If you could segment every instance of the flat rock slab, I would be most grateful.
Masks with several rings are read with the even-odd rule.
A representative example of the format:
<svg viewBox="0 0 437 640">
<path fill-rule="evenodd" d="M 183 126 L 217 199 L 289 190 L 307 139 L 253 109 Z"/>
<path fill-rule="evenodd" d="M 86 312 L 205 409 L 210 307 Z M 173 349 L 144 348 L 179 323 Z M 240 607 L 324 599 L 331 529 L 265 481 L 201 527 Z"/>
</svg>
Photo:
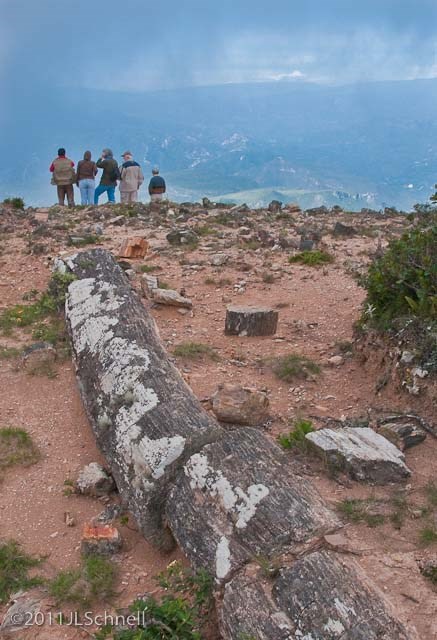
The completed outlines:
<svg viewBox="0 0 437 640">
<path fill-rule="evenodd" d="M 307 434 L 306 438 L 314 447 L 319 454 L 324 457 L 329 465 L 345 469 L 353 479 L 381 484 L 401 481 L 412 474 L 404 462 L 405 458 L 402 452 L 388 440 L 371 429 L 363 427 L 355 428 L 346 427 L 338 430 L 323 429 Z"/>
<path fill-rule="evenodd" d="M 154 303 L 162 305 L 173 306 L 190 309 L 193 307 L 191 299 L 181 296 L 177 291 L 168 289 L 162 289 L 158 287 L 151 290 L 151 295 Z"/>
<path fill-rule="evenodd" d="M 281 569 L 274 582 L 267 581 L 247 571 L 241 573 L 225 586 L 223 603 L 218 617 L 223 640 L 239 640 L 243 638 L 255 638 L 259 640 L 417 640 L 416 632 L 407 630 L 394 616 L 382 593 L 371 584 L 358 566 L 350 560 L 341 558 L 333 552 L 321 551 L 312 553 L 297 561 L 290 567 Z"/>
<path fill-rule="evenodd" d="M 227 433 L 216 443 L 208 445 L 188 460 L 184 468 L 184 474 L 173 489 L 167 502 L 166 513 L 170 527 L 178 543 L 195 567 L 207 569 L 219 582 L 228 578 L 232 572 L 255 556 L 269 557 L 292 551 L 297 552 L 319 541 L 323 535 L 340 527 L 336 516 L 326 505 L 314 487 L 304 478 L 295 473 L 288 457 L 265 435 L 253 428 L 242 428 Z"/>
</svg>

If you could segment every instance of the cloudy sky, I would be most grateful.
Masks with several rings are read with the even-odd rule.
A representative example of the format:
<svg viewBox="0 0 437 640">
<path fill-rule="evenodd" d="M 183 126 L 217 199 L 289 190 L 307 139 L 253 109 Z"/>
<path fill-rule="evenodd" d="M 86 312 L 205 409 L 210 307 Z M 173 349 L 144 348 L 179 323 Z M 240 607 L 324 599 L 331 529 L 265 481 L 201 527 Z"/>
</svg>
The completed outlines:
<svg viewBox="0 0 437 640">
<path fill-rule="evenodd" d="M 237 82 L 284 81 L 340 84 L 373 80 L 392 80 L 437 77 L 437 0 L 298 0 L 170 0 L 151 2 L 147 0 L 0 0 L 0 81 L 5 91 L 16 87 L 46 87 L 67 86 L 116 90 L 144 90 Z"/>
</svg>

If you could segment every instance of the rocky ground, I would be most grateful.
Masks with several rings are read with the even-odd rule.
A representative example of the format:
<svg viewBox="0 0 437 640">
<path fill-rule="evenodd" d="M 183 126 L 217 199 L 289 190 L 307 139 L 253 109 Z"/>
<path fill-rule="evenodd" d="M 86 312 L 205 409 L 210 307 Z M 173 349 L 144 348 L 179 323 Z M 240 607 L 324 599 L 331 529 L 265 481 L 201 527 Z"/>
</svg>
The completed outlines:
<svg viewBox="0 0 437 640">
<path fill-rule="evenodd" d="M 0 211 L 0 312 L 46 290 L 54 258 L 99 244 L 119 256 L 122 241 L 139 235 L 149 244 L 145 257 L 122 262 L 135 288 L 143 294 L 146 276 L 157 276 L 160 287 L 174 289 L 193 302 L 192 309 L 158 304 L 144 295 L 144 303 L 155 318 L 163 342 L 196 395 L 210 408 L 209 399 L 221 383 L 232 383 L 265 391 L 269 400 L 269 417 L 262 426 L 273 438 L 289 432 L 295 419 L 310 419 L 315 428 L 359 419 L 374 427 L 378 418 L 395 413 L 415 413 L 430 424 L 435 416 L 436 390 L 431 380 L 419 378 L 411 385 L 411 368 L 398 366 L 403 352 L 380 337 L 355 340 L 354 331 L 366 292 L 358 284 L 373 256 L 383 251 L 389 240 L 400 235 L 413 222 L 396 212 L 351 214 L 337 209 L 302 212 L 297 207 L 272 205 L 269 210 L 221 207 L 205 201 L 202 205 L 108 206 L 68 209 L 58 208 L 17 211 L 5 206 Z M 79 398 L 71 359 L 60 355 L 51 368 L 32 376 L 20 356 L 0 359 L 0 427 L 12 426 L 26 429 L 42 454 L 37 464 L 6 469 L 0 488 L 0 539 L 17 539 L 27 552 L 47 557 L 42 569 L 47 577 L 79 564 L 82 529 L 114 497 L 90 498 L 65 491 L 83 466 L 93 461 L 104 462 L 97 449 Z M 437 466 L 437 441 L 430 433 L 423 443 L 406 451 L 406 463 L 413 473 L 407 482 L 378 487 L 357 483 L 342 474 L 330 475 L 320 461 L 304 452 L 290 452 L 334 509 L 348 500 L 366 500 L 363 514 L 346 514 L 343 533 L 330 543 L 352 555 L 392 602 L 402 621 L 415 625 L 422 639 L 437 638 L 437 595 L 431 581 L 421 574 L 420 566 L 435 556 L 436 544 L 423 544 L 423 529 L 434 529 L 437 510 L 432 492 Z M 143 540 L 131 519 L 120 527 L 124 549 L 114 558 L 120 570 L 115 606 L 125 606 L 138 594 L 157 590 L 153 577 L 181 554 L 160 555 Z M 280 313 L 275 336 L 245 337 L 223 335 L 226 308 L 230 303 L 271 307 Z M 304 374 L 290 382 L 276 378 L 271 365 L 278 357 L 291 354 L 303 355 L 320 365 L 320 374 Z M 89 636 L 89 632 L 66 627 L 44 628 L 20 632 L 23 638 L 76 638 Z M 334 260 L 316 267 L 288 260 L 302 249 L 328 252 Z M 0 347 L 21 349 L 33 342 L 31 327 L 0 336 Z M 209 345 L 194 356 L 187 343 Z M 45 606 L 55 608 L 48 598 Z"/>
</svg>

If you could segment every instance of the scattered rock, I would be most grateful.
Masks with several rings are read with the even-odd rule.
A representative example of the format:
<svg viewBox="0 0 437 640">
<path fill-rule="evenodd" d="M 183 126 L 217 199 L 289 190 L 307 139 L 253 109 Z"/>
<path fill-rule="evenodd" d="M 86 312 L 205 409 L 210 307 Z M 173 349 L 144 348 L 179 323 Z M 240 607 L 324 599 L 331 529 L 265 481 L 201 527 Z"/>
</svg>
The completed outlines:
<svg viewBox="0 0 437 640">
<path fill-rule="evenodd" d="M 157 304 L 180 307 L 184 308 L 191 309 L 193 305 L 191 299 L 186 298 L 181 295 L 176 291 L 168 289 L 162 289 L 158 287 L 151 291 L 153 301 Z"/>
<path fill-rule="evenodd" d="M 158 288 L 158 278 L 155 276 L 147 274 L 143 274 L 141 277 L 141 287 L 144 295 L 148 298 L 153 297 L 153 291 Z"/>
<path fill-rule="evenodd" d="M 118 253 L 119 257 L 132 259 L 135 258 L 142 258 L 145 256 L 149 246 L 148 242 L 142 237 L 131 237 L 124 240 L 122 244 Z"/>
<path fill-rule="evenodd" d="M 57 354 L 55 348 L 49 342 L 37 342 L 24 349 L 22 353 L 22 362 L 24 367 L 28 372 L 32 373 L 45 368 L 52 366 L 56 360 Z"/>
<path fill-rule="evenodd" d="M 118 519 L 124 514 L 125 510 L 121 505 L 117 504 L 110 504 L 99 514 L 95 520 L 95 525 L 102 524 L 111 524 Z"/>
<path fill-rule="evenodd" d="M 404 456 L 401 451 L 385 438 L 369 428 L 353 428 L 347 427 L 339 430 L 323 429 L 307 434 L 306 438 L 331 466 L 335 468 L 344 468 L 353 479 L 381 484 L 401 481 L 412 474 L 404 462 Z"/>
<path fill-rule="evenodd" d="M 258 336 L 273 335 L 276 333 L 278 321 L 278 312 L 269 308 L 242 306 L 229 306 L 226 313 L 225 330 L 225 335 L 252 336 Z"/>
<path fill-rule="evenodd" d="M 343 224 L 343 223 L 338 221 L 335 225 L 333 231 L 333 235 L 336 237 L 353 237 L 357 232 L 355 228 L 351 226 Z"/>
<path fill-rule="evenodd" d="M 175 229 L 166 235 L 167 241 L 172 245 L 178 246 L 188 244 L 194 244 L 198 242 L 198 236 L 195 232 L 190 229 Z"/>
<path fill-rule="evenodd" d="M 426 439 L 426 431 L 405 416 L 391 416 L 391 417 L 383 420 L 379 420 L 379 433 L 389 440 L 402 451 L 406 449 L 421 443 Z"/>
<path fill-rule="evenodd" d="M 225 265 L 229 260 L 229 255 L 228 255 L 224 253 L 219 253 L 211 256 L 210 262 L 212 266 L 219 267 Z"/>
<path fill-rule="evenodd" d="M 6 613 L 0 626 L 0 636 L 4 637 L 9 634 L 11 634 L 20 629 L 27 628 L 29 627 L 36 613 L 40 611 L 41 598 L 37 596 L 31 596 L 27 593 L 20 593 L 16 597 Z"/>
<path fill-rule="evenodd" d="M 341 366 L 343 363 L 344 365 L 344 360 L 342 356 L 338 355 L 337 355 L 330 357 L 327 362 L 332 366 Z"/>
<path fill-rule="evenodd" d="M 94 554 L 106 556 L 115 554 L 121 549 L 122 541 L 120 534 L 117 528 L 109 524 L 95 525 L 91 523 L 84 524 L 83 536 L 81 542 L 81 551 L 83 555 L 94 555 Z"/>
<path fill-rule="evenodd" d="M 314 241 L 306 238 L 301 238 L 299 245 L 299 251 L 312 251 L 314 247 Z"/>
<path fill-rule="evenodd" d="M 266 421 L 269 415 L 269 401 L 266 393 L 254 389 L 228 383 L 221 385 L 212 397 L 212 409 L 218 420 L 229 423 L 253 426 L 262 424 Z"/>
<path fill-rule="evenodd" d="M 268 206 L 268 211 L 272 213 L 278 213 L 280 210 L 281 212 L 282 205 L 283 203 L 277 200 L 274 200 L 270 202 Z"/>
<path fill-rule="evenodd" d="M 76 484 L 77 491 L 82 494 L 97 497 L 106 495 L 115 489 L 115 485 L 114 480 L 100 464 L 96 462 L 92 462 L 84 467 L 79 474 Z"/>
</svg>

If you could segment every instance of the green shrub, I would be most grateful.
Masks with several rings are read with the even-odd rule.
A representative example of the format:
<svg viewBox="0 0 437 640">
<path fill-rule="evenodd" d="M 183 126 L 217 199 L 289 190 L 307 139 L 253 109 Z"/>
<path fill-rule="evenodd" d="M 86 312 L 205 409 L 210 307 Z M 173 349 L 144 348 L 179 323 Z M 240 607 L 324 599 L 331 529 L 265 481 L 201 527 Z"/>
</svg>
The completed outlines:
<svg viewBox="0 0 437 640">
<path fill-rule="evenodd" d="M 307 357 L 296 354 L 288 354 L 290 355 L 279 356 L 278 358 L 271 360 L 272 370 L 278 378 L 286 382 L 290 382 L 296 379 L 308 379 L 311 375 L 320 373 L 320 368 L 317 364 Z"/>
<path fill-rule="evenodd" d="M 35 463 L 39 458 L 39 452 L 28 433 L 23 429 L 10 427 L 0 428 L 0 471 L 5 468 L 14 465 L 19 465 L 28 466 Z"/>
<path fill-rule="evenodd" d="M 146 596 L 133 602 L 130 608 L 131 613 L 136 615 L 139 620 L 139 626 L 134 629 L 118 632 L 116 636 L 117 640 L 200 640 L 205 637 L 203 633 L 204 627 L 210 622 L 213 600 L 212 596 L 213 584 L 213 578 L 204 570 L 194 573 L 191 569 L 183 567 L 180 562 L 175 561 L 168 566 L 166 571 L 157 576 L 157 581 L 168 593 L 159 599 L 152 596 Z M 111 633 L 111 629 L 101 629 L 96 638 L 107 638 Z"/>
<path fill-rule="evenodd" d="M 81 568 L 73 570 L 65 570 L 60 572 L 51 582 L 49 586 L 49 592 L 58 605 L 69 603 L 82 607 L 88 606 L 95 601 L 105 601 L 111 598 L 114 594 L 113 586 L 116 575 L 116 567 L 108 560 L 99 556 L 92 555 L 84 558 Z"/>
<path fill-rule="evenodd" d="M 42 584 L 43 580 L 39 576 L 29 577 L 28 574 L 29 570 L 39 565 L 41 560 L 33 557 L 24 553 L 18 543 L 14 541 L 0 543 L 0 604 L 5 604 L 9 599 L 12 594 L 20 590 L 26 590 L 35 586 Z"/>
<path fill-rule="evenodd" d="M 8 198 L 4 199 L 3 204 L 7 205 L 11 205 L 14 209 L 21 210 L 25 208 L 25 204 L 24 200 L 20 197 L 11 197 L 13 198 Z"/>
<path fill-rule="evenodd" d="M 211 359 L 216 360 L 218 359 L 218 355 L 214 349 L 208 345 L 202 343 L 190 342 L 185 342 L 176 346 L 173 351 L 173 354 L 178 357 L 190 359 L 199 359 L 204 356 L 210 357 Z"/>
<path fill-rule="evenodd" d="M 307 450 L 308 446 L 308 442 L 305 436 L 314 431 L 314 429 L 311 421 L 302 419 L 295 422 L 294 429 L 287 434 L 282 434 L 278 436 L 278 441 L 281 446 L 286 449 L 294 449 Z"/>
<path fill-rule="evenodd" d="M 423 320 L 437 320 L 437 213 L 423 221 L 417 226 L 404 234 L 400 239 L 391 241 L 384 255 L 371 265 L 364 283 L 367 292 L 362 321 L 382 329 L 391 328 L 394 320 L 404 317 L 417 317 Z"/>
<path fill-rule="evenodd" d="M 318 250 L 313 251 L 304 251 L 293 256 L 289 256 L 289 263 L 300 263 L 309 266 L 319 266 L 325 264 L 332 263 L 335 258 L 330 254 L 324 251 Z"/>
</svg>

